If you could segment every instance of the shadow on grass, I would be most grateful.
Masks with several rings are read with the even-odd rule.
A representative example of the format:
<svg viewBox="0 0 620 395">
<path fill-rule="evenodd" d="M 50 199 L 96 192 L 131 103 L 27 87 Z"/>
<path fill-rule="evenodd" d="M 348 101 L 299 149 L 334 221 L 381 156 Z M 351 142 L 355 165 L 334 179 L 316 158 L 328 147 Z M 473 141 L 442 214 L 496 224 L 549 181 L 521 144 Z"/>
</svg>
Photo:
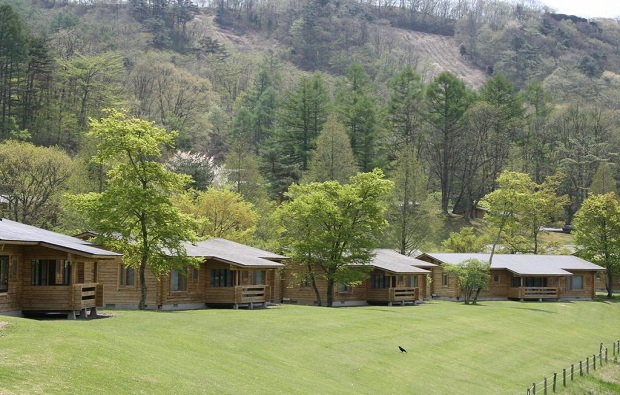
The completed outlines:
<svg viewBox="0 0 620 395">
<path fill-rule="evenodd" d="M 603 293 L 597 293 L 594 299 L 594 301 L 599 302 L 610 304 L 620 303 L 620 294 L 614 294 L 611 299 L 607 297 L 607 293 Z"/>
</svg>

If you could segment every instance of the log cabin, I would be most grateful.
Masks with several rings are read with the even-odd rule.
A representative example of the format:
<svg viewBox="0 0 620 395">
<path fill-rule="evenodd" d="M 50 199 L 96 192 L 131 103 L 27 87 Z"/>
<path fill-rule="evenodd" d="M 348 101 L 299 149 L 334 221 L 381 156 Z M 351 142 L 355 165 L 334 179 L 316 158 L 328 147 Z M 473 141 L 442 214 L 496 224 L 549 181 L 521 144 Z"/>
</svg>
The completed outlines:
<svg viewBox="0 0 620 395">
<path fill-rule="evenodd" d="M 242 306 L 252 308 L 279 301 L 281 297 L 278 270 L 284 266 L 281 262 L 287 257 L 221 238 L 212 238 L 193 245 L 189 243 L 185 245 L 188 256 L 199 258 L 203 261 L 199 267 L 188 267 L 183 270 L 171 269 L 167 274 L 157 277 L 148 270 L 146 275 L 147 289 L 147 308 L 165 310 L 199 309 L 211 306 L 229 306 L 236 308 Z M 125 266 L 119 259 L 114 266 L 107 266 L 100 277 L 106 288 L 105 307 L 137 309 L 140 299 L 140 288 L 137 269 Z"/>
<path fill-rule="evenodd" d="M 334 287 L 333 306 L 355 306 L 373 304 L 399 305 L 420 303 L 428 292 L 427 287 L 427 276 L 431 273 L 429 270 L 420 268 L 416 264 L 429 268 L 435 266 L 431 263 L 417 260 L 388 249 L 377 249 L 372 260 L 368 265 L 372 267 L 368 278 L 358 285 L 350 286 L 343 284 L 338 284 Z M 301 271 L 299 267 L 294 265 L 288 265 L 284 272 L 283 281 L 283 302 L 310 305 L 318 304 L 314 289 L 308 281 L 300 275 Z M 322 298 L 326 297 L 327 281 L 319 275 L 316 279 L 317 287 Z"/>
<path fill-rule="evenodd" d="M 592 300 L 596 294 L 595 281 L 596 277 L 604 268 L 572 255 L 494 254 L 490 270 L 489 290 L 480 292 L 479 300 L 486 300 L 563 300 Z M 458 265 L 468 259 L 477 259 L 488 262 L 491 254 L 471 253 L 424 253 L 416 258 L 438 265 L 432 272 L 431 292 L 433 297 L 460 300 L 460 291 L 458 280 L 454 275 L 446 273 L 443 269 L 446 264 Z"/>
<path fill-rule="evenodd" d="M 99 281 L 99 273 L 102 267 L 120 257 L 120 254 L 99 248 L 87 241 L 1 218 L 0 223 L 0 314 L 23 316 L 36 313 L 60 313 L 67 314 L 69 318 L 85 317 L 87 313 L 96 317 L 98 307 L 103 306 L 104 294 L 103 286 Z"/>
</svg>

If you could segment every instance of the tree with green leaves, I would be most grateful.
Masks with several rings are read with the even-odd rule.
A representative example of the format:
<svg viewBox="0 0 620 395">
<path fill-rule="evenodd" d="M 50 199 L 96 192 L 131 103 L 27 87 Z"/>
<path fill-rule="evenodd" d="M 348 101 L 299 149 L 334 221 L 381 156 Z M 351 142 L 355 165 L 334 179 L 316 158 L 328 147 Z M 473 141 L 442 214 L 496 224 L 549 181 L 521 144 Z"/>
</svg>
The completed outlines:
<svg viewBox="0 0 620 395">
<path fill-rule="evenodd" d="M 24 87 L 22 83 L 24 79 L 28 57 L 28 38 L 25 25 L 18 13 L 10 6 L 10 5 L 2 4 L 0 7 L 0 136 L 4 139 L 8 138 L 11 132 L 19 129 L 17 123 L 19 119 L 17 109 L 17 105 Z"/>
<path fill-rule="evenodd" d="M 331 180 L 346 184 L 350 177 L 356 174 L 358 170 L 351 146 L 343 124 L 338 120 L 336 114 L 331 114 L 323 126 L 322 130 L 317 139 L 317 146 L 310 161 L 308 173 L 301 179 L 305 182 L 322 182 Z"/>
<path fill-rule="evenodd" d="M 374 167 L 380 167 L 382 163 L 380 138 L 379 115 L 375 97 L 373 93 L 370 78 L 361 64 L 355 63 L 348 67 L 346 77 L 337 91 L 336 98 L 338 109 L 350 139 L 351 147 L 355 156 L 360 171 L 365 172 L 371 171 Z"/>
<path fill-rule="evenodd" d="M 433 214 L 434 212 L 428 204 L 433 200 L 428 198 L 427 186 L 428 178 L 427 171 L 423 163 L 416 158 L 413 147 L 404 146 L 396 154 L 395 168 L 390 178 L 396 185 L 391 194 L 391 200 L 387 215 L 390 227 L 386 233 L 388 246 L 397 249 L 402 255 L 410 255 L 421 248 L 424 243 L 432 236 L 436 222 Z"/>
<path fill-rule="evenodd" d="M 54 147 L 39 147 L 29 143 L 10 140 L 0 144 L 0 194 L 6 202 L 6 209 L 2 211 L 4 216 L 10 219 L 27 224 L 47 228 L 51 228 L 57 224 L 60 211 L 60 202 L 62 193 L 66 191 L 67 181 L 72 173 L 74 168 L 72 159 L 61 149 Z"/>
<path fill-rule="evenodd" d="M 464 296 L 464 303 L 467 304 L 471 303 L 476 304 L 480 292 L 489 288 L 490 270 L 490 264 L 477 259 L 471 258 L 473 259 L 468 259 L 456 265 L 445 265 L 444 270 L 447 273 L 455 275 L 458 280 L 459 286 Z"/>
<path fill-rule="evenodd" d="M 589 190 L 589 194 L 600 194 L 613 193 L 617 195 L 617 184 L 615 179 L 613 173 L 612 165 L 608 162 L 602 162 L 599 166 L 594 175 Z"/>
<path fill-rule="evenodd" d="M 253 205 L 245 201 L 239 193 L 226 189 L 210 188 L 207 192 L 190 191 L 175 199 L 175 205 L 183 212 L 192 216 L 198 224 L 197 234 L 200 239 L 206 239 L 212 237 L 218 237 L 242 243 L 249 242 L 256 228 L 258 217 Z"/>
<path fill-rule="evenodd" d="M 326 306 L 332 307 L 334 286 L 339 283 L 350 285 L 357 284 L 368 277 L 370 266 L 367 265 L 373 257 L 373 251 L 378 245 L 378 238 L 388 225 L 384 217 L 388 196 L 393 186 L 392 182 L 385 179 L 382 172 L 377 169 L 369 173 L 360 173 L 350 179 L 350 183 L 345 185 L 332 181 L 291 186 L 288 195 L 290 199 L 278 208 L 278 217 L 283 228 L 282 242 L 294 262 L 310 280 L 319 306 L 324 304 L 316 284 L 316 280 L 319 276 L 327 281 Z"/>
<path fill-rule="evenodd" d="M 91 193 L 67 197 L 71 204 L 87 218 L 87 223 L 99 234 L 98 241 L 123 254 L 124 264 L 139 268 L 139 278 L 141 287 L 139 309 L 146 308 L 147 288 L 145 274 L 147 264 L 155 275 L 165 273 L 172 267 L 183 269 L 188 265 L 194 265 L 198 263 L 195 259 L 187 257 L 183 242 L 196 240 L 194 220 L 174 207 L 171 197 L 182 192 L 190 180 L 190 176 L 177 174 L 166 169 L 160 161 L 164 148 L 172 147 L 176 132 L 169 133 L 150 122 L 136 118 L 127 118 L 125 112 L 109 110 L 108 117 L 98 120 L 91 119 L 89 135 L 97 141 L 97 154 L 92 160 L 112 166 L 107 173 L 107 188 L 101 193 Z"/>
<path fill-rule="evenodd" d="M 392 79 L 389 83 L 390 94 L 387 105 L 387 123 L 392 132 L 389 137 L 391 145 L 397 149 L 405 145 L 412 146 L 418 158 L 421 149 L 422 135 L 423 107 L 424 87 L 420 76 L 414 72 L 410 66 L 406 66 L 403 70 Z"/>
<path fill-rule="evenodd" d="M 431 166 L 432 173 L 439 180 L 442 196 L 441 204 L 443 212 L 447 212 L 451 197 L 454 180 L 460 164 L 461 151 L 460 142 L 464 135 L 463 131 L 465 126 L 465 114 L 472 101 L 473 93 L 468 90 L 464 82 L 450 72 L 443 72 L 434 79 L 426 90 L 426 100 L 428 108 L 427 122 L 430 127 L 430 132 L 426 141 L 426 155 Z"/>
<path fill-rule="evenodd" d="M 316 140 L 328 116 L 330 103 L 328 91 L 321 73 L 317 72 L 310 76 L 303 76 L 297 85 L 284 99 L 281 104 L 281 111 L 278 118 L 279 131 L 276 138 L 282 149 L 282 157 L 288 162 L 295 165 L 302 171 L 307 171 L 312 151 L 316 148 Z"/>
<path fill-rule="evenodd" d="M 473 227 L 464 227 L 458 232 L 451 232 L 448 238 L 442 242 L 442 245 L 447 251 L 455 253 L 481 253 L 487 244 L 486 238 L 475 234 Z"/>
<path fill-rule="evenodd" d="M 574 227 L 573 235 L 578 248 L 577 255 L 605 268 L 607 272 L 606 290 L 608 299 L 613 297 L 613 278 L 620 273 L 620 206 L 616 194 L 611 192 L 604 194 L 595 194 L 586 199 L 580 209 L 575 215 L 573 223 Z"/>
<path fill-rule="evenodd" d="M 501 242 L 512 252 L 531 253 L 538 254 L 540 250 L 540 236 L 543 227 L 555 223 L 563 214 L 563 208 L 568 202 L 567 196 L 558 196 L 557 191 L 562 176 L 549 177 L 541 184 L 535 183 L 528 174 L 508 171 L 504 171 L 497 180 L 498 188 L 484 197 L 481 204 L 488 209 L 485 219 L 490 226 L 490 230 L 495 233 L 491 260 L 497 245 Z"/>
</svg>

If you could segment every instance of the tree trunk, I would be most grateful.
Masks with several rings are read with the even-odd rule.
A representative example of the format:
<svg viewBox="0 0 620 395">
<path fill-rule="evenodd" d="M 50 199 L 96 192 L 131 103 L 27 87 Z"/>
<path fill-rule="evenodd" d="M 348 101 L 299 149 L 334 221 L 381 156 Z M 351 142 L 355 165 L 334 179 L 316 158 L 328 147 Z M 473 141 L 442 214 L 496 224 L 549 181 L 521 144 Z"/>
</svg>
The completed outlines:
<svg viewBox="0 0 620 395">
<path fill-rule="evenodd" d="M 315 277 L 314 273 L 310 264 L 307 265 L 309 271 L 311 282 L 312 287 L 314 291 L 317 301 L 317 306 L 322 306 L 322 302 L 321 298 L 320 293 L 317 286 Z"/>
<path fill-rule="evenodd" d="M 143 261 L 140 266 L 139 270 L 140 284 L 140 296 L 139 309 L 143 311 L 146 307 L 147 288 L 145 278 L 145 273 L 146 263 L 143 259 Z"/>
<path fill-rule="evenodd" d="M 607 281 L 606 285 L 607 297 L 608 299 L 612 299 L 613 297 L 613 275 L 608 269 L 607 274 Z"/>
<path fill-rule="evenodd" d="M 333 298 L 334 280 L 332 279 L 328 279 L 327 282 L 327 286 L 326 305 L 328 307 L 332 307 L 333 302 Z"/>
<path fill-rule="evenodd" d="M 477 304 L 477 300 L 479 295 L 481 291 L 481 288 L 478 288 L 476 291 L 474 298 L 472 303 L 475 304 Z"/>
</svg>

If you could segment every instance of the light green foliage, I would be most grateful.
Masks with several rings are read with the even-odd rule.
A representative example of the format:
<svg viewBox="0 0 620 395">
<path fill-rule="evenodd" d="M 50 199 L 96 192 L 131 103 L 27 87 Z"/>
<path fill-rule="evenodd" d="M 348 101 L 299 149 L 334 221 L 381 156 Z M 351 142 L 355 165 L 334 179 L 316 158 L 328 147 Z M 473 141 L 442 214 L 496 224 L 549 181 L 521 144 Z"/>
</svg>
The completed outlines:
<svg viewBox="0 0 620 395">
<path fill-rule="evenodd" d="M 338 120 L 336 115 L 332 114 L 328 118 L 323 126 L 322 130 L 317 139 L 316 148 L 311 159 L 307 176 L 302 180 L 305 182 L 313 182 L 336 181 L 340 183 L 347 183 L 350 177 L 356 174 L 358 170 L 349 139 L 345 131 L 344 125 Z"/>
<path fill-rule="evenodd" d="M 67 187 L 67 181 L 73 171 L 73 162 L 67 154 L 60 149 L 52 147 L 38 147 L 28 143 L 9 140 L 0 145 L 0 194 L 6 201 L 6 208 L 3 212 L 4 217 L 20 222 L 40 227 L 49 228 L 55 225 L 60 211 L 60 197 Z"/>
<path fill-rule="evenodd" d="M 219 237 L 238 242 L 245 243 L 251 238 L 256 228 L 258 217 L 252 204 L 245 201 L 240 194 L 230 190 L 210 188 L 207 192 L 195 191 L 189 191 L 176 199 L 176 205 L 183 212 L 192 216 L 198 222 L 197 234 L 199 238 L 204 239 L 212 237 Z"/>
<path fill-rule="evenodd" d="M 562 214 L 563 207 L 569 202 L 567 196 L 557 196 L 558 185 L 561 180 L 561 176 L 549 177 L 541 184 L 537 184 L 525 173 L 504 171 L 498 179 L 498 188 L 484 197 L 481 204 L 489 209 L 485 218 L 490 227 L 490 231 L 495 234 L 494 251 L 498 243 L 503 242 L 511 252 L 534 253 L 539 253 L 539 237 L 542 227 L 554 223 Z"/>
<path fill-rule="evenodd" d="M 445 265 L 444 270 L 447 273 L 455 275 L 458 279 L 459 287 L 463 291 L 464 301 L 465 304 L 476 304 L 479 293 L 483 290 L 488 290 L 489 286 L 490 272 L 490 264 L 477 259 L 468 259 L 456 265 Z"/>
<path fill-rule="evenodd" d="M 404 255 L 410 255 L 422 247 L 425 242 L 433 236 L 438 220 L 432 203 L 432 199 L 428 199 L 428 194 L 426 188 L 428 175 L 422 162 L 418 160 L 412 147 L 405 145 L 397 152 L 395 167 L 390 179 L 394 182 L 395 186 L 391 194 L 391 200 L 387 216 L 391 228 L 386 233 L 387 243 Z"/>
<path fill-rule="evenodd" d="M 575 228 L 574 232 L 574 238 L 578 248 L 578 255 L 607 269 L 607 273 L 614 274 L 620 273 L 620 205 L 614 192 L 600 195 L 593 195 L 585 200 L 581 208 L 575 215 L 573 223 Z M 608 298 L 612 297 L 613 291 L 612 276 L 607 275 L 609 281 L 606 285 Z"/>
<path fill-rule="evenodd" d="M 448 238 L 442 242 L 442 245 L 447 251 L 457 253 L 481 253 L 487 244 L 485 237 L 477 236 L 474 232 L 474 227 L 464 227 L 458 232 L 452 232 Z"/>
<path fill-rule="evenodd" d="M 181 268 L 188 264 L 198 263 L 186 256 L 182 242 L 195 240 L 194 223 L 190 216 L 179 212 L 171 203 L 171 196 L 181 192 L 190 181 L 189 176 L 177 174 L 167 170 L 158 160 L 164 147 L 171 147 L 176 134 L 156 127 L 150 122 L 135 118 L 127 118 L 124 112 L 109 109 L 109 116 L 99 121 L 91 119 L 89 135 L 98 141 L 97 155 L 93 158 L 96 162 L 108 164 L 112 167 L 107 173 L 107 188 L 101 193 L 91 193 L 68 197 L 76 209 L 88 218 L 88 222 L 100 235 L 99 239 L 113 250 L 123 253 L 125 264 L 140 268 L 141 298 L 139 308 L 145 307 L 147 289 L 144 274 L 147 263 L 155 274 L 165 273 L 172 265 Z"/>
<path fill-rule="evenodd" d="M 602 194 L 613 193 L 617 195 L 617 184 L 613 175 L 613 171 L 612 167 L 609 162 L 602 162 L 599 166 L 596 172 L 593 177 L 592 182 L 589 189 L 590 194 Z"/>
<path fill-rule="evenodd" d="M 386 209 L 386 199 L 393 186 L 392 182 L 384 179 L 381 170 L 375 170 L 370 173 L 361 173 L 351 178 L 350 183 L 343 185 L 334 181 L 291 186 L 288 196 L 292 199 L 278 209 L 279 219 L 284 229 L 282 241 L 293 261 L 305 268 L 311 277 L 321 276 L 327 280 L 326 306 L 332 306 L 334 284 L 354 284 L 359 282 L 367 277 L 369 268 L 366 264 L 372 259 L 372 252 L 378 245 L 377 238 L 388 225 L 383 216 Z M 313 281 L 318 304 L 322 306 L 322 300 Z"/>
</svg>

